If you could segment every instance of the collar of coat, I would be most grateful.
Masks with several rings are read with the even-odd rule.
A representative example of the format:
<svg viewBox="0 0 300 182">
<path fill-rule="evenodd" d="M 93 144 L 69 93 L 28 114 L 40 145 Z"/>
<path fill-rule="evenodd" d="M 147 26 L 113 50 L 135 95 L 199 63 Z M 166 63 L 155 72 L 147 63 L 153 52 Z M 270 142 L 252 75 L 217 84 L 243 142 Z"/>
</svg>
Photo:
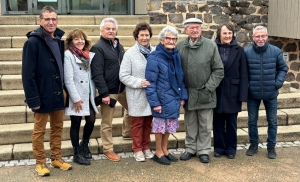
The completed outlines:
<svg viewBox="0 0 300 182">
<path fill-rule="evenodd" d="M 186 46 L 192 48 L 198 48 L 203 42 L 206 38 L 201 35 L 197 42 L 192 46 L 191 46 L 189 42 L 190 38 L 189 37 L 184 40 L 184 46 Z"/>
<path fill-rule="evenodd" d="M 38 36 L 44 39 L 45 39 L 45 36 L 43 34 L 43 29 L 41 25 L 39 28 L 33 31 L 28 32 L 26 35 L 28 38 L 32 36 Z M 57 27 L 54 33 L 56 39 L 61 39 L 61 38 L 65 33 L 65 32 L 58 28 Z"/>
<path fill-rule="evenodd" d="M 114 47 L 113 45 L 113 41 L 110 40 L 105 38 L 102 36 L 100 36 L 100 39 L 111 46 Z M 115 38 L 116 41 L 117 39 L 117 46 L 115 47 L 119 47 L 119 45 L 120 43 L 118 38 Z"/>
<path fill-rule="evenodd" d="M 268 47 L 268 42 L 265 43 L 264 46 L 261 47 L 257 46 L 255 42 L 254 41 L 252 45 L 254 50 L 256 53 L 262 53 L 266 51 Z"/>
</svg>

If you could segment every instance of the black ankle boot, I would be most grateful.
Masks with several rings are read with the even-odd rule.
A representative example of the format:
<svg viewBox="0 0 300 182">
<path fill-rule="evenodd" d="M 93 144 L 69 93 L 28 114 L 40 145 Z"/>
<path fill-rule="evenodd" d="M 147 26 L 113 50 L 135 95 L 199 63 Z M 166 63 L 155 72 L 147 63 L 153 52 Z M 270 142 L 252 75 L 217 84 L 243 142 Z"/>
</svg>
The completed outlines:
<svg viewBox="0 0 300 182">
<path fill-rule="evenodd" d="M 92 155 L 88 147 L 89 140 L 88 142 L 88 140 L 84 140 L 84 139 L 80 142 L 79 147 L 82 151 L 83 156 L 87 159 L 92 159 Z"/>
<path fill-rule="evenodd" d="M 80 150 L 79 151 L 79 147 L 75 147 L 73 148 L 74 152 L 73 160 L 76 164 L 77 163 L 81 165 L 90 165 L 90 161 L 83 157 L 83 156 Z"/>
</svg>

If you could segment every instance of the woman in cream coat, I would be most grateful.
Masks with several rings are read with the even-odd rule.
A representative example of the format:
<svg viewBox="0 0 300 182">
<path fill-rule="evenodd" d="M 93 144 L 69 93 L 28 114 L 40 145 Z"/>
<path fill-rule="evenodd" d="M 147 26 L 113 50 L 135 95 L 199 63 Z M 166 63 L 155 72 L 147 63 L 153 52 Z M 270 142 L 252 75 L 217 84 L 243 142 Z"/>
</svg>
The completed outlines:
<svg viewBox="0 0 300 182">
<path fill-rule="evenodd" d="M 133 35 L 136 41 L 136 44 L 128 50 L 126 52 L 123 58 L 119 73 L 120 81 L 126 85 L 126 95 L 128 106 L 128 111 L 130 116 L 132 116 L 131 131 L 132 138 L 133 142 L 132 145 L 132 149 L 134 152 L 134 156 L 136 160 L 141 162 L 145 161 L 145 158 L 153 158 L 153 153 L 149 150 L 151 127 L 152 121 L 151 110 L 147 100 L 146 95 L 145 88 L 150 84 L 145 78 L 145 70 L 147 62 L 146 58 L 154 49 L 150 44 L 150 40 L 152 36 L 152 30 L 148 23 L 139 23 L 134 30 Z"/>
<path fill-rule="evenodd" d="M 77 163 L 83 165 L 89 165 L 90 163 L 89 159 L 93 158 L 88 147 L 89 139 L 93 130 L 95 121 L 95 116 L 98 111 L 94 101 L 95 95 L 95 86 L 91 78 L 90 67 L 91 61 L 95 53 L 89 52 L 90 44 L 85 33 L 79 29 L 73 29 L 68 35 L 66 39 L 66 48 L 64 62 L 64 82 L 67 89 L 69 95 L 69 99 L 67 99 L 67 106 L 68 106 L 65 110 L 65 115 L 70 116 L 71 120 L 70 136 L 72 144 L 74 151 L 74 156 L 73 160 Z M 82 116 L 85 116 L 85 120 L 86 122 L 84 128 L 82 140 L 79 145 L 79 133 Z"/>
</svg>

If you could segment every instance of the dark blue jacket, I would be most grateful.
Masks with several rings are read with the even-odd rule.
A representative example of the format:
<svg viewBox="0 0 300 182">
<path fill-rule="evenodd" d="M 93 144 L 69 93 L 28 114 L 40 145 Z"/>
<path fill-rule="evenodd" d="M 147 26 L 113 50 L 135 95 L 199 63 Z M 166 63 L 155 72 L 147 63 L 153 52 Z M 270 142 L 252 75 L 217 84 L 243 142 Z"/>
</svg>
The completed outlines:
<svg viewBox="0 0 300 182">
<path fill-rule="evenodd" d="M 239 47 L 234 37 L 233 41 L 228 45 L 221 43 L 219 39 L 215 39 L 218 46 L 219 51 L 224 67 L 224 78 L 220 83 L 216 90 L 217 96 L 217 105 L 214 111 L 217 113 L 236 113 L 241 111 L 242 102 L 246 102 L 248 97 L 248 77 L 247 62 L 243 47 Z M 222 60 L 226 60 L 225 62 Z"/>
<path fill-rule="evenodd" d="M 187 92 L 185 88 L 183 71 L 182 70 L 180 56 L 178 50 L 174 49 L 171 57 L 170 54 L 160 43 L 154 52 L 151 53 L 147 59 L 147 63 L 145 75 L 146 80 L 150 81 L 150 85 L 146 89 L 146 93 L 148 101 L 152 111 L 152 115 L 155 117 L 167 119 L 175 119 L 179 118 L 180 108 L 180 101 L 188 99 Z M 176 67 L 175 65 L 175 72 L 180 73 L 181 77 L 177 79 L 178 86 L 178 90 L 174 90 L 174 89 L 170 83 L 176 82 L 176 78 L 174 75 L 174 80 L 169 80 L 169 65 L 173 63 L 180 66 Z M 162 113 L 154 112 L 153 108 L 157 106 L 162 106 Z M 179 59 L 173 59 L 174 53 Z M 178 61 L 177 64 L 173 62 Z"/>
<path fill-rule="evenodd" d="M 58 64 L 52 51 L 47 43 L 43 34 L 43 30 L 40 26 L 37 30 L 29 32 L 25 35 L 29 38 L 25 43 L 23 48 L 22 63 L 22 78 L 23 86 L 25 94 L 25 101 L 29 107 L 32 108 L 40 106 L 40 109 L 36 110 L 33 110 L 34 112 L 45 113 L 64 109 L 63 84 Z M 59 45 L 62 58 L 60 59 L 63 60 L 64 58 L 64 42 L 60 39 L 65 33 L 61 30 L 56 28 L 55 34 Z"/>
<path fill-rule="evenodd" d="M 269 44 L 268 45 L 267 41 L 263 47 L 258 47 L 255 43 L 251 46 L 245 49 L 246 56 L 248 61 L 249 85 L 249 98 L 256 99 L 266 100 L 275 98 L 279 95 L 278 89 L 281 88 L 285 79 L 288 68 L 280 49 L 274 46 Z"/>
</svg>

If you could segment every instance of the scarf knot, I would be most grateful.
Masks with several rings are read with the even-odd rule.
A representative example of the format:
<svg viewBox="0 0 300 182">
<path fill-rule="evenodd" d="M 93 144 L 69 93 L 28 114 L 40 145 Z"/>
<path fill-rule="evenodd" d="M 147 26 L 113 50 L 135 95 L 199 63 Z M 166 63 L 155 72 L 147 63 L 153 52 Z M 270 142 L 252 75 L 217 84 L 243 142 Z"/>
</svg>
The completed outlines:
<svg viewBox="0 0 300 182">
<path fill-rule="evenodd" d="M 85 70 L 88 71 L 90 67 L 90 60 L 89 51 L 87 50 L 81 50 L 76 47 L 72 44 L 70 44 L 68 48 L 71 53 L 75 55 L 78 59 L 82 61 L 82 64 Z"/>
</svg>

